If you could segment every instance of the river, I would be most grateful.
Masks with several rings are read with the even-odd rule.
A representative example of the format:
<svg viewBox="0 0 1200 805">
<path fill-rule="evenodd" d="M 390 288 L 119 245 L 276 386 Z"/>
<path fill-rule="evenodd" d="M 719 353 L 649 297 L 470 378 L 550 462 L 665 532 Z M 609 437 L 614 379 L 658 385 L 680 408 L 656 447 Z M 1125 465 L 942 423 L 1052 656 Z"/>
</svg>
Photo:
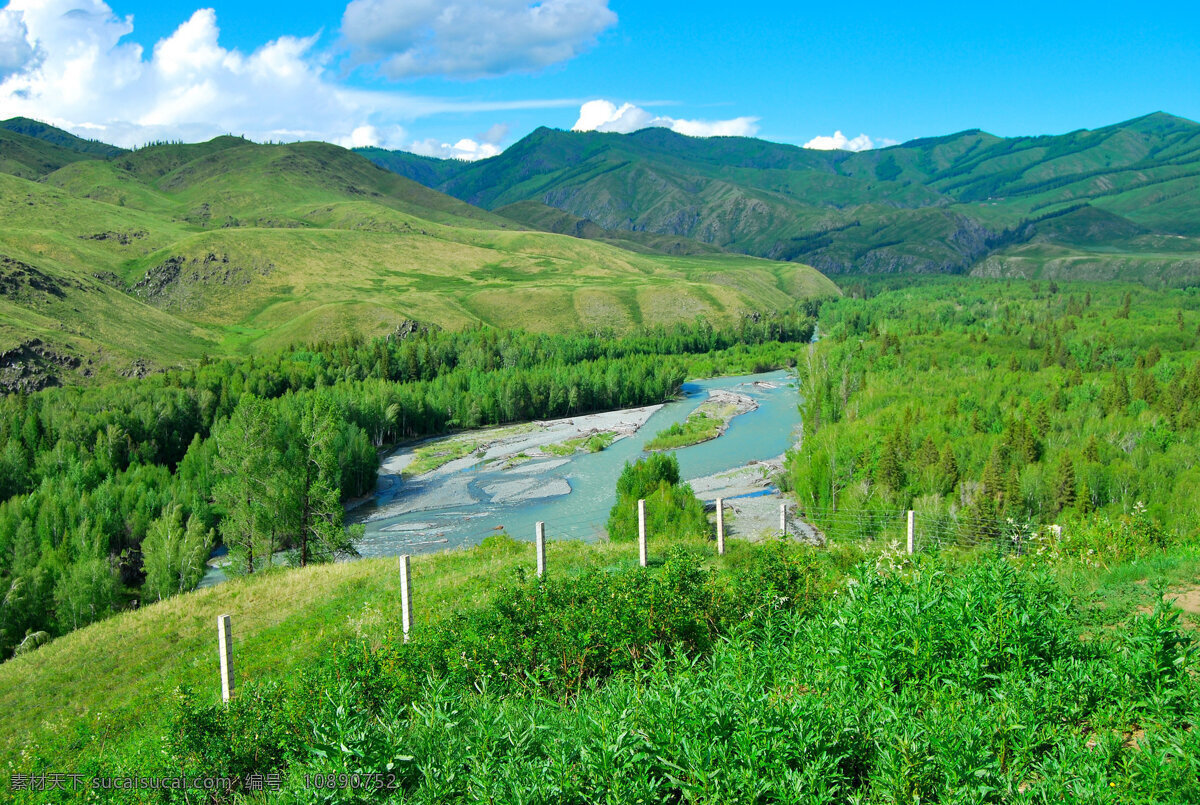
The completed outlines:
<svg viewBox="0 0 1200 805">
<path fill-rule="evenodd" d="M 507 468 L 504 459 L 525 445 L 538 442 L 538 429 L 512 435 L 507 454 L 486 445 L 434 472 L 404 480 L 398 472 L 412 457 L 413 446 L 399 449 L 384 463 L 375 500 L 355 511 L 350 519 L 365 524 L 366 532 L 358 547 L 363 556 L 383 556 L 441 550 L 471 545 L 500 530 L 522 539 L 532 539 L 536 521 L 545 521 L 548 538 L 600 539 L 615 497 L 615 483 L 625 463 L 646 455 L 641 446 L 657 432 L 688 417 L 715 389 L 730 389 L 754 398 L 759 407 L 735 417 L 720 438 L 675 451 L 684 480 L 707 479 L 700 486 L 711 491 L 713 476 L 750 464 L 777 458 L 793 445 L 800 422 L 797 391 L 792 377 L 785 370 L 748 376 L 728 377 L 684 383 L 680 397 L 654 410 L 638 409 L 628 414 L 637 430 L 600 452 L 534 459 Z M 606 428 L 620 412 L 600 416 L 598 429 Z M 576 417 L 578 427 L 592 424 L 588 417 Z M 553 441 L 553 435 L 540 438 L 542 443 Z"/>
</svg>

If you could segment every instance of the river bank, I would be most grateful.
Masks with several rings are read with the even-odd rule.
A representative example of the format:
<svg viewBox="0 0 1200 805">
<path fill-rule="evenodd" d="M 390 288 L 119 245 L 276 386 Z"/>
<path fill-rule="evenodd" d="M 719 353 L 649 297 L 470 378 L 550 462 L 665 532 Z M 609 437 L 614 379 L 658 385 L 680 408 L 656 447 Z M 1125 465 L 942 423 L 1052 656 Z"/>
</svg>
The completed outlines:
<svg viewBox="0 0 1200 805">
<path fill-rule="evenodd" d="M 697 496 L 709 500 L 717 493 L 737 501 L 729 523 L 738 535 L 778 528 L 778 496 L 770 480 L 780 467 L 783 452 L 792 446 L 799 419 L 797 391 L 785 371 L 685 383 L 680 398 L 663 404 L 470 432 L 398 447 L 383 460 L 375 498 L 349 515 L 367 529 L 358 549 L 367 556 L 438 550 L 474 544 L 501 530 L 521 539 L 531 539 L 535 522 L 544 522 L 551 539 L 601 540 L 615 496 L 615 483 L 625 463 L 645 456 L 645 436 L 682 422 L 708 402 L 728 409 L 729 417 L 719 435 L 703 443 L 676 449 L 683 479 L 697 482 Z"/>
</svg>

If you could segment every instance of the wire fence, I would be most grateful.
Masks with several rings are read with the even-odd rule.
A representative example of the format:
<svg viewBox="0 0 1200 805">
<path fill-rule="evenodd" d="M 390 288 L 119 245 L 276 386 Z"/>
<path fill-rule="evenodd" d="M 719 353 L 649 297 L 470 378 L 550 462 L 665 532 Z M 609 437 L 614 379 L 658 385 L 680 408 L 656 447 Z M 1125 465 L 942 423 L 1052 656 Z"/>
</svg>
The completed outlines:
<svg viewBox="0 0 1200 805">
<path fill-rule="evenodd" d="M 1061 537 L 1061 528 L 1056 525 L 1037 527 L 1015 521 L 975 518 L 963 514 L 889 509 L 821 509 L 781 503 L 776 535 L 826 546 L 841 543 L 898 547 L 912 554 L 962 549 L 984 549 L 1002 554 L 1026 552 L 1040 539 Z M 216 639 L 223 698 L 227 701 L 235 689 L 235 652 L 247 641 L 247 636 L 281 626 L 298 607 L 313 599 L 314 591 L 303 586 L 285 591 L 275 591 L 270 601 L 261 606 L 239 608 L 231 627 L 224 617 L 218 618 Z M 545 541 L 592 540 L 603 536 L 606 522 L 590 515 L 577 515 L 539 524 L 544 540 L 536 553 L 538 576 L 546 567 Z M 407 572 L 408 553 L 402 553 L 395 571 L 396 603 L 402 607 L 406 641 L 413 618 L 411 595 L 412 576 Z M 736 499 L 712 501 L 714 547 L 716 551 L 724 554 L 727 534 L 724 529 L 724 518 L 715 516 L 716 511 L 726 512 L 734 507 Z M 658 535 L 647 532 L 643 509 L 639 508 L 639 563 L 644 565 Z M 463 531 L 465 539 L 460 547 L 481 542 L 488 535 L 508 531 L 480 519 L 479 528 Z M 509 535 L 535 542 L 535 528 L 529 528 L 529 534 Z M 426 543 L 412 542 L 413 548 Z"/>
<path fill-rule="evenodd" d="M 893 510 L 867 510 L 819 509 L 798 507 L 794 516 L 797 521 L 809 524 L 817 533 L 817 542 L 824 544 L 835 542 L 902 544 L 912 553 L 926 553 L 949 549 L 989 549 L 1001 554 L 1027 552 L 1039 539 L 1062 536 L 1058 525 L 1038 526 L 1012 520 L 979 518 L 960 513 Z"/>
</svg>

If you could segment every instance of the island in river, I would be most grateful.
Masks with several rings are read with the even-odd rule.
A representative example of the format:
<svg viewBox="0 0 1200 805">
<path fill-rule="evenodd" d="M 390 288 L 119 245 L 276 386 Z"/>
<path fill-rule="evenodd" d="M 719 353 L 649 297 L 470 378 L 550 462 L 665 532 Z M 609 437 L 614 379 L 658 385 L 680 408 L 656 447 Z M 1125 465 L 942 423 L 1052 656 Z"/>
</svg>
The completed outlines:
<svg viewBox="0 0 1200 805">
<path fill-rule="evenodd" d="M 731 533 L 747 538 L 778 529 L 778 494 L 773 479 L 781 469 L 783 452 L 793 446 L 799 425 L 798 392 L 785 371 L 685 383 L 681 397 L 666 404 L 474 431 L 401 446 L 382 463 L 376 498 L 353 512 L 351 518 L 367 527 L 358 549 L 367 557 L 429 551 L 475 544 L 501 530 L 521 539 L 532 538 L 535 522 L 544 521 L 550 538 L 601 539 L 615 495 L 615 483 L 624 464 L 644 456 L 644 435 L 681 423 L 706 403 L 722 407 L 722 426 L 711 440 L 676 450 L 683 478 L 692 484 L 697 496 L 707 501 L 723 496 L 727 501 Z"/>
</svg>

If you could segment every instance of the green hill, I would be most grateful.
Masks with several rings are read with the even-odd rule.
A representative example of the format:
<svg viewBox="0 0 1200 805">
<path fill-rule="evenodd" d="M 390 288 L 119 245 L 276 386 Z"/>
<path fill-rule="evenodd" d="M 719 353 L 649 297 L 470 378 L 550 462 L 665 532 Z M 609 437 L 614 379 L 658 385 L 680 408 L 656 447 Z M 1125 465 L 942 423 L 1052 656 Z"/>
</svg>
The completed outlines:
<svg viewBox="0 0 1200 805">
<path fill-rule="evenodd" d="M 51 144 L 86 155 L 102 158 L 110 158 L 126 153 L 124 149 L 95 140 L 84 139 L 42 122 L 22 117 L 15 117 L 0 122 L 0 129 L 42 140 Z"/>
<path fill-rule="evenodd" d="M 227 135 L 205 143 L 157 145 L 101 159 L 55 142 L 45 128 L 37 138 L 0 129 L 0 388 L 37 388 L 75 370 L 83 374 L 137 373 L 214 354 L 260 351 L 299 341 L 385 333 L 412 319 L 453 327 L 479 323 L 557 331 L 690 320 L 698 315 L 725 321 L 751 311 L 786 308 L 804 296 L 836 294 L 836 287 L 810 267 L 727 254 L 704 244 L 653 235 L 588 240 L 538 230 L 405 179 L 346 149 L 323 143 L 261 145 Z"/>
<path fill-rule="evenodd" d="M 860 153 L 815 151 L 748 138 L 691 138 L 657 127 L 628 135 L 539 129 L 498 156 L 470 164 L 375 150 L 365 155 L 392 170 L 490 210 L 532 200 L 594 223 L 603 230 L 648 233 L 698 240 L 730 251 L 811 264 L 827 273 L 945 272 L 1060 277 L 1111 275 L 1180 282 L 1200 276 L 1200 124 L 1161 112 L 1108 127 L 1056 136 L 1001 138 L 976 130 Z M 1050 218 L 1073 213 L 1088 204 L 1089 226 L 1042 226 Z"/>
</svg>

